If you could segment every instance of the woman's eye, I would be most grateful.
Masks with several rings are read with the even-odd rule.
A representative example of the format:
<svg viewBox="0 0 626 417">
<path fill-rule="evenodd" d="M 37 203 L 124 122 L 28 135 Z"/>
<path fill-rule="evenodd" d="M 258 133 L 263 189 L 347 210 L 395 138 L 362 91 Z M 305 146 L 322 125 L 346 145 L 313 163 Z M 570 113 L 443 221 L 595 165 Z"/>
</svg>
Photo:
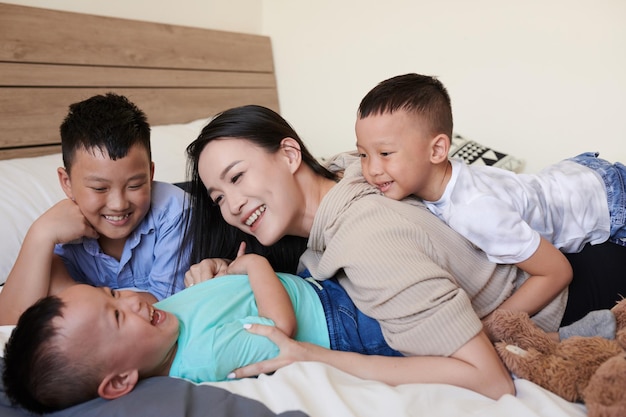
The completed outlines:
<svg viewBox="0 0 626 417">
<path fill-rule="evenodd" d="M 239 173 L 235 175 L 231 178 L 231 183 L 235 184 L 238 180 L 242 177 L 243 173 Z"/>
<path fill-rule="evenodd" d="M 223 196 L 221 195 L 217 197 L 212 200 L 214 205 L 219 205 L 222 200 L 223 200 Z"/>
</svg>

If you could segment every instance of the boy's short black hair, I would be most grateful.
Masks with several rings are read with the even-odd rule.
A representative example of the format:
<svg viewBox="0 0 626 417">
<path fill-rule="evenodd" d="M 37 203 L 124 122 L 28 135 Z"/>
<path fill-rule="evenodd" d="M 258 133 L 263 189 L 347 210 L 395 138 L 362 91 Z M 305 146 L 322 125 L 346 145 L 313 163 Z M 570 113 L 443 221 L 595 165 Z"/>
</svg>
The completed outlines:
<svg viewBox="0 0 626 417">
<path fill-rule="evenodd" d="M 64 302 L 56 296 L 49 296 L 40 300 L 29 308 L 22 314 L 5 347 L 4 356 L 5 365 L 2 377 L 6 393 L 12 403 L 36 413 L 45 413 L 65 408 L 98 397 L 97 388 L 100 381 L 97 375 L 99 371 L 97 364 L 78 363 L 72 360 L 59 344 L 61 336 L 58 329 L 54 324 L 55 319 L 63 317 Z"/>
<path fill-rule="evenodd" d="M 63 160 L 66 171 L 70 172 L 74 156 L 77 150 L 82 149 L 89 151 L 98 150 L 107 153 L 110 159 L 114 160 L 125 157 L 132 146 L 138 144 L 145 148 L 151 160 L 150 133 L 150 127 L 144 112 L 124 96 L 111 93 L 103 95 L 97 95 L 82 101 L 70 105 L 68 113 L 60 127 Z"/>
<path fill-rule="evenodd" d="M 453 122 L 450 97 L 444 85 L 435 77 L 411 73 L 392 77 L 381 82 L 366 94 L 359 105 L 358 118 L 362 119 L 372 115 L 377 115 L 402 110 L 420 115 L 429 125 L 430 133 L 434 135 L 442 133 L 452 138 Z"/>
</svg>

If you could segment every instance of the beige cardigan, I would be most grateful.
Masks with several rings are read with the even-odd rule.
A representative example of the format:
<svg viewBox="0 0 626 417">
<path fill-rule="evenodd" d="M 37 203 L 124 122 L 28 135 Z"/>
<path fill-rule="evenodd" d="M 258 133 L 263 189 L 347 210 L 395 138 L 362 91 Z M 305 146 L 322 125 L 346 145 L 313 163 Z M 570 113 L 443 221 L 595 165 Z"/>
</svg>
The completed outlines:
<svg viewBox="0 0 626 417">
<path fill-rule="evenodd" d="M 478 333 L 482 327 L 479 318 L 487 315 L 505 300 L 528 276 L 513 265 L 497 265 L 488 261 L 485 254 L 447 226 L 427 210 L 420 201 L 410 199 L 400 202 L 385 197 L 375 188 L 368 185 L 362 177 L 359 160 L 349 154 L 343 154 L 333 160 L 330 166 L 334 171 L 346 167 L 343 179 L 329 191 L 322 201 L 313 223 L 307 250 L 301 257 L 301 269 L 308 268 L 314 278 L 321 280 L 336 276 L 360 309 L 380 322 L 385 338 L 392 347 L 408 355 L 434 355 L 449 356 Z M 563 315 L 568 291 L 564 292 L 533 318 L 546 331 L 556 331 Z"/>
</svg>

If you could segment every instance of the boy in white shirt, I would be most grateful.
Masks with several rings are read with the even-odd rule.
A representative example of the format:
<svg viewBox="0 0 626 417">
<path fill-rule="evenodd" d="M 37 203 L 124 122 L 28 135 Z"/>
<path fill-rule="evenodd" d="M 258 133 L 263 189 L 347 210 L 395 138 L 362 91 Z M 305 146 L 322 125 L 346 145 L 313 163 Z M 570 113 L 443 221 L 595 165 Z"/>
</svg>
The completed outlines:
<svg viewBox="0 0 626 417">
<path fill-rule="evenodd" d="M 519 174 L 493 167 L 470 167 L 462 161 L 448 158 L 453 126 L 450 98 L 443 84 L 435 78 L 417 74 L 406 74 L 383 81 L 365 96 L 360 105 L 356 124 L 357 146 L 366 180 L 388 197 L 400 200 L 412 194 L 422 199 L 430 211 L 485 252 L 491 261 L 504 264 L 515 264 L 531 276 L 526 283 L 499 307 L 505 309 L 536 313 L 569 285 L 572 279 L 572 268 L 563 253 L 579 252 L 585 244 L 596 244 L 609 241 L 626 246 L 626 167 L 620 163 L 610 164 L 589 152 L 548 167 L 537 175 Z M 613 318 L 606 312 L 606 319 Z"/>
</svg>

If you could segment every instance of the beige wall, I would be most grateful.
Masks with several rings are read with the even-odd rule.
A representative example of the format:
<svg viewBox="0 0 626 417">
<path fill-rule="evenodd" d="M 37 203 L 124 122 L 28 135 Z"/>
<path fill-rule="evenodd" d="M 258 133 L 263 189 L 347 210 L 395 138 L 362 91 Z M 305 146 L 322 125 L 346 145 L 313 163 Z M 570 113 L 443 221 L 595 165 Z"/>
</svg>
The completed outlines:
<svg viewBox="0 0 626 417">
<path fill-rule="evenodd" d="M 255 34 L 260 34 L 262 25 L 262 2 L 258 0 L 1 0 L 2 2 L 60 10 L 99 15 L 157 22 L 223 30 L 237 31 Z"/>
<path fill-rule="evenodd" d="M 357 107 L 362 96 L 380 80 L 406 72 L 417 72 L 439 76 L 451 93 L 456 130 L 471 138 L 527 159 L 527 172 L 533 172 L 548 164 L 582 151 L 597 150 L 607 159 L 626 161 L 626 0 L 528 0 L 523 2 L 507 0 L 413 0 L 265 0 L 264 5 L 263 31 L 273 38 L 282 112 L 312 146 L 316 154 L 326 154 L 355 146 L 353 127 Z"/>
<path fill-rule="evenodd" d="M 473 139 L 528 160 L 526 172 L 533 172 L 550 163 L 586 150 L 598 150 L 606 159 L 626 161 L 626 2 L 622 0 L 530 0 L 523 2 L 500 0 L 384 0 L 181 0 L 175 1 L 133 0 L 13 0 L 7 2 L 120 17 L 269 35 L 273 41 L 282 113 L 294 125 L 316 155 L 326 155 L 353 148 L 355 141 L 353 127 L 356 109 L 361 98 L 378 81 L 400 73 L 415 72 L 436 75 L 446 84 L 452 97 L 456 130 Z"/>
</svg>

